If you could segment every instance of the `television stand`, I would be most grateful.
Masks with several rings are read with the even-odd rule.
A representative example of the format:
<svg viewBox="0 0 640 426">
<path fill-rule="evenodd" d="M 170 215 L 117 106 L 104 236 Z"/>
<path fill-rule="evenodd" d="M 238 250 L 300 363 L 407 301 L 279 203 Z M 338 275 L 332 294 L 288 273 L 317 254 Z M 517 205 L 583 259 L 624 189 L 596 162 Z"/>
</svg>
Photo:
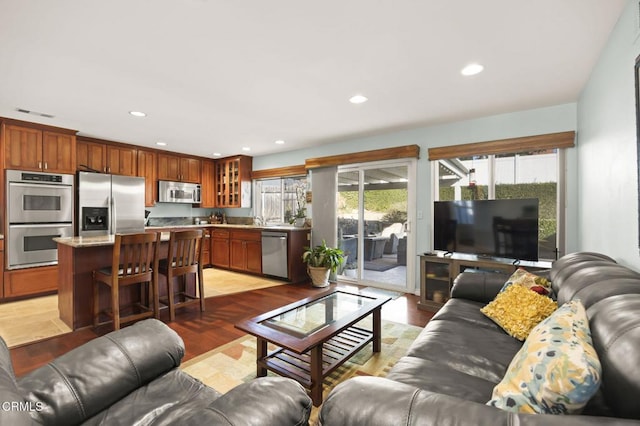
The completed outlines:
<svg viewBox="0 0 640 426">
<path fill-rule="evenodd" d="M 534 271 L 551 268 L 551 261 L 520 261 L 516 262 L 512 259 L 473 255 L 458 253 L 451 254 L 430 254 L 420 255 L 420 300 L 417 305 L 419 309 L 436 312 L 450 297 L 451 287 L 456 276 L 465 271 L 470 269 L 480 272 L 501 272 L 509 275 L 519 268 L 523 268 L 529 271 Z"/>
</svg>

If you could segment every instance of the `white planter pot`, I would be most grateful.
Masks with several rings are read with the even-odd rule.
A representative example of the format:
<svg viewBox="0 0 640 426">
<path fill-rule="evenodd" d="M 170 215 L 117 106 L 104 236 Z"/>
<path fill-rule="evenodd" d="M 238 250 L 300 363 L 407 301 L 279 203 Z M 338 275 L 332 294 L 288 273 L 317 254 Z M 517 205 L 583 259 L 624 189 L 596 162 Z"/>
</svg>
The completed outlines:
<svg viewBox="0 0 640 426">
<path fill-rule="evenodd" d="M 329 268 L 308 266 L 308 273 L 312 281 L 313 287 L 325 287 L 329 285 L 329 278 L 330 270 Z"/>
<path fill-rule="evenodd" d="M 296 227 L 304 227 L 305 222 L 306 218 L 295 218 L 294 225 Z"/>
<path fill-rule="evenodd" d="M 343 272 L 344 275 L 348 277 L 356 278 L 357 276 L 357 270 L 355 269 L 345 269 Z"/>
</svg>

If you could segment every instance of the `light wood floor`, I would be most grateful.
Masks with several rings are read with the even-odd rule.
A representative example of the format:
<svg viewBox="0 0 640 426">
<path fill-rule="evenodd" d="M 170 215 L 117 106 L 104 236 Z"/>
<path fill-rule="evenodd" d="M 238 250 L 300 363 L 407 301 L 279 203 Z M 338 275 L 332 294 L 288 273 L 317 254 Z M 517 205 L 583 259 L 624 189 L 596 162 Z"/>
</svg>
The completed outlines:
<svg viewBox="0 0 640 426">
<path fill-rule="evenodd" d="M 10 348 L 67 333 L 72 331 L 59 317 L 57 294 L 32 299 L 0 304 L 0 334 Z M 276 286 L 285 284 L 284 282 L 212 268 L 204 269 L 204 297 L 211 297 Z"/>
<path fill-rule="evenodd" d="M 9 347 L 13 347 L 57 335 L 70 332 L 72 330 L 59 318 L 58 303 L 57 295 L 51 295 L 32 299 L 0 304 L 0 334 Z"/>
</svg>

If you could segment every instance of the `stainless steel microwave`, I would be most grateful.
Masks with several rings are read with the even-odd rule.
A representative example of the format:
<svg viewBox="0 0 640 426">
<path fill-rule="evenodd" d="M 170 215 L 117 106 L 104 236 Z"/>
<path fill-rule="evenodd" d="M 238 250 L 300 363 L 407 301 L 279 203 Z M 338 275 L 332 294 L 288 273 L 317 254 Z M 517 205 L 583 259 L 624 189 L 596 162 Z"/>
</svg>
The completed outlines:
<svg viewBox="0 0 640 426">
<path fill-rule="evenodd" d="M 179 203 L 189 203 L 193 204 L 201 202 L 201 188 L 200 184 L 166 181 L 159 181 L 158 202 Z"/>
</svg>

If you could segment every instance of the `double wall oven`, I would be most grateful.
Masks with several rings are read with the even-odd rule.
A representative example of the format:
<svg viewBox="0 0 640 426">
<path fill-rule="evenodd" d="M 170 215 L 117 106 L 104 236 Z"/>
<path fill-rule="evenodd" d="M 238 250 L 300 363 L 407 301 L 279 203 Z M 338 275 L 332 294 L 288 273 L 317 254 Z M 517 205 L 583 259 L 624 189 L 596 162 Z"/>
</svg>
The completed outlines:
<svg viewBox="0 0 640 426">
<path fill-rule="evenodd" d="M 7 203 L 6 234 L 7 269 L 15 269 L 57 264 L 57 243 L 52 240 L 56 237 L 69 237 L 73 236 L 74 175 L 32 172 L 13 170 L 6 170 L 6 199 Z"/>
</svg>

